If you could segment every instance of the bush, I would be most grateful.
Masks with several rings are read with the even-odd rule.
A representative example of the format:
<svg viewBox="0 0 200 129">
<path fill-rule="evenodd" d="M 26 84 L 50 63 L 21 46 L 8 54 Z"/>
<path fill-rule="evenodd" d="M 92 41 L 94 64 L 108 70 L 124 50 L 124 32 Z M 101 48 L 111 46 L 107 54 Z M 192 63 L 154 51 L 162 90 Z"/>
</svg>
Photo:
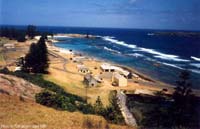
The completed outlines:
<svg viewBox="0 0 200 129">
<path fill-rule="evenodd" d="M 45 90 L 40 93 L 36 94 L 36 102 L 46 106 L 56 108 L 54 109 L 64 110 L 73 111 L 77 110 L 76 105 L 75 106 L 72 102 L 71 104 L 70 98 L 57 93 L 46 90 Z"/>
<path fill-rule="evenodd" d="M 120 110 L 119 106 L 118 105 L 116 95 L 116 91 L 111 91 L 110 94 L 109 99 L 110 105 L 106 108 L 105 112 L 104 117 L 111 122 L 117 124 L 125 124 L 125 122 Z"/>
</svg>

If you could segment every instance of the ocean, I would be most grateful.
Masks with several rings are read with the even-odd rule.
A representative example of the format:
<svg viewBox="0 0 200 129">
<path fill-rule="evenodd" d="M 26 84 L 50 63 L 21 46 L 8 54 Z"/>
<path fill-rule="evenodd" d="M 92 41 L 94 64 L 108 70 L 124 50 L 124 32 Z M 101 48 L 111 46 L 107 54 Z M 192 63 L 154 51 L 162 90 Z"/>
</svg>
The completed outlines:
<svg viewBox="0 0 200 129">
<path fill-rule="evenodd" d="M 94 28 L 72 27 L 56 27 L 41 26 L 37 27 L 38 31 L 57 33 L 68 33 L 87 34 L 93 35 L 98 37 L 96 38 L 63 38 L 61 42 L 54 44 L 58 47 L 80 52 L 86 55 L 98 58 L 107 61 L 131 67 L 142 73 L 147 75 L 156 80 L 162 81 L 169 84 L 175 85 L 177 80 L 179 79 L 179 75 L 182 70 L 186 69 L 190 71 L 192 85 L 194 89 L 195 88 L 200 89 L 200 32 L 158 30 L 134 29 L 128 29 L 106 28 Z M 19 28 L 26 28 L 23 26 L 16 26 Z"/>
</svg>

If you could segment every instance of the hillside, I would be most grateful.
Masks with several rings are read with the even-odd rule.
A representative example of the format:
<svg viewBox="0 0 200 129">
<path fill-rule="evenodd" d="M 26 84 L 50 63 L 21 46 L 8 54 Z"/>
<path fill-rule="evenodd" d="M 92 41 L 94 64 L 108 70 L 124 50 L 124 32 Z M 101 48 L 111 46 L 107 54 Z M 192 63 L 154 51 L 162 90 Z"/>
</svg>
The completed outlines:
<svg viewBox="0 0 200 129">
<path fill-rule="evenodd" d="M 24 128 L 22 127 L 31 128 L 36 128 L 59 129 L 79 129 L 88 128 L 103 129 L 107 128 L 122 129 L 127 129 L 130 127 L 124 126 L 112 125 L 108 124 L 104 118 L 100 116 L 90 115 L 85 115 L 79 112 L 60 111 L 40 105 L 35 102 L 34 99 L 35 94 L 41 91 L 41 88 L 22 79 L 14 76 L 8 75 L 0 74 L 0 110 L 0 124 L 2 128 Z"/>
<path fill-rule="evenodd" d="M 35 94 L 40 92 L 42 89 L 39 87 L 20 78 L 18 78 L 14 76 L 2 74 L 0 74 L 0 93 L 9 95 L 14 96 L 18 96 L 18 97 L 27 99 L 34 100 Z"/>
</svg>

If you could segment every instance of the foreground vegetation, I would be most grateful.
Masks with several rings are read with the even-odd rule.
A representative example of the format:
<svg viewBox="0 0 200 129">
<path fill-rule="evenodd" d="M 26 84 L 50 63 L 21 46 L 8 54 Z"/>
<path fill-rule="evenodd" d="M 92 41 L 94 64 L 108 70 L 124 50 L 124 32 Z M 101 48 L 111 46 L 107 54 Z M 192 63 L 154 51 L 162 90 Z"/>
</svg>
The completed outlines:
<svg viewBox="0 0 200 129">
<path fill-rule="evenodd" d="M 199 112 L 200 106 L 200 98 L 192 94 L 191 85 L 189 81 L 189 74 L 187 71 L 183 71 L 180 76 L 180 80 L 178 81 L 177 82 L 177 87 L 175 88 L 175 92 L 171 95 L 166 95 L 162 92 L 164 91 L 157 92 L 156 91 L 155 96 L 145 95 L 128 95 L 128 99 L 127 104 L 129 108 L 136 118 L 139 125 L 143 128 L 175 128 L 198 129 L 200 126 L 200 116 Z"/>
<path fill-rule="evenodd" d="M 32 74 L 21 72 L 11 72 L 6 69 L 2 69 L 4 70 L 0 70 L 0 72 L 6 74 L 10 74 L 24 79 L 45 89 L 40 93 L 36 94 L 36 102 L 46 106 L 51 107 L 58 110 L 65 110 L 73 112 L 74 111 L 80 111 L 85 114 L 95 114 L 103 116 L 106 120 L 112 123 L 119 124 L 124 124 L 124 120 L 117 103 L 117 98 L 115 97 L 116 93 L 116 91 L 112 91 L 110 94 L 109 101 L 110 101 L 110 105 L 106 107 L 104 107 L 101 101 L 100 97 L 98 97 L 96 103 L 93 105 L 86 103 L 85 99 L 75 95 L 65 92 L 65 90 L 59 86 L 52 82 L 47 81 L 43 79 L 41 74 Z"/>
<path fill-rule="evenodd" d="M 48 129 L 71 129 L 69 128 L 78 129 L 128 129 L 128 127 L 126 126 L 122 126 L 111 124 L 108 123 L 103 117 L 95 115 L 85 115 L 79 112 L 77 112 L 59 111 L 36 103 L 32 101 L 24 100 L 26 101 L 21 101 L 19 97 L 13 96 L 9 96 L 4 94 L 0 94 L 0 123 L 2 128 L 10 129 L 13 128 L 20 128 L 20 129 L 24 128 L 31 129 L 29 128 Z"/>
</svg>

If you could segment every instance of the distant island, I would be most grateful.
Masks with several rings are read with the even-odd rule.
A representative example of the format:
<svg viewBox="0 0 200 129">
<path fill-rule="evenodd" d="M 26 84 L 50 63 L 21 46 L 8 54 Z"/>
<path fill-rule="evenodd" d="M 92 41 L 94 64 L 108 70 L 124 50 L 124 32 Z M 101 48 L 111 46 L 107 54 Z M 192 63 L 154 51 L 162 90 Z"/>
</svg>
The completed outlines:
<svg viewBox="0 0 200 129">
<path fill-rule="evenodd" d="M 158 36 L 162 35 L 171 36 L 179 36 L 190 37 L 195 36 L 196 37 L 200 37 L 200 32 L 191 32 L 177 31 L 179 32 L 173 31 L 175 32 L 170 31 L 166 31 L 164 32 L 155 32 L 154 35 L 158 35 Z"/>
</svg>

